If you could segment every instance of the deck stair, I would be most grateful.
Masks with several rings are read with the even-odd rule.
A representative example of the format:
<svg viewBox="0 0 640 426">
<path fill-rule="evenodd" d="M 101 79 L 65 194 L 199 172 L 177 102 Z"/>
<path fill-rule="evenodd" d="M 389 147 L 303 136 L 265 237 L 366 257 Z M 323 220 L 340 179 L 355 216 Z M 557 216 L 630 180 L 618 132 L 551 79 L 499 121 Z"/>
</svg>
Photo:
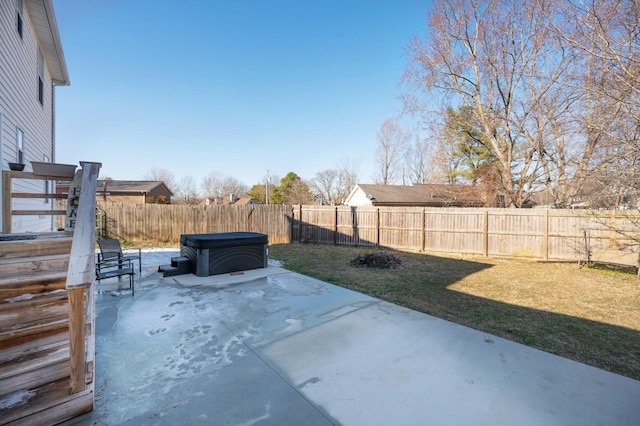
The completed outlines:
<svg viewBox="0 0 640 426">
<path fill-rule="evenodd" d="M 23 421 L 29 423 L 40 417 L 45 424 L 48 418 L 55 422 L 61 418 L 54 413 L 59 407 L 45 414 L 44 410 L 52 406 L 51 400 L 71 401 L 69 383 L 70 372 L 69 359 L 69 309 L 68 296 L 65 287 L 72 238 L 70 234 L 62 233 L 40 234 L 37 239 L 6 238 L 0 242 L 0 424 Z M 29 406 L 11 403 L 16 395 L 30 394 Z"/>
<path fill-rule="evenodd" d="M 169 277 L 173 276 L 189 274 L 193 273 L 193 264 L 190 259 L 184 256 L 180 256 L 176 257 L 172 257 L 170 265 L 160 265 L 157 271 L 163 273 L 163 277 Z"/>
</svg>

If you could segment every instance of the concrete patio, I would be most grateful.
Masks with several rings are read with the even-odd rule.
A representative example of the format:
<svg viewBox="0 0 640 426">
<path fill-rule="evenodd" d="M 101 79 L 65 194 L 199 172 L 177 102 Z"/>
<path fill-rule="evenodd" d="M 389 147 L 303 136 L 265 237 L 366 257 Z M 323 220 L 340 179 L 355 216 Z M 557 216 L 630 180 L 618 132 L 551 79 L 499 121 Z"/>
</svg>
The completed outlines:
<svg viewBox="0 0 640 426">
<path fill-rule="evenodd" d="M 71 425 L 192 425 L 514 425 L 640 425 L 640 382 L 540 351 L 335 286 L 282 269 L 273 263 L 269 268 L 208 277 L 191 275 L 163 278 L 150 267 L 136 283 L 136 296 L 114 290 L 118 279 L 101 283 L 97 297 L 96 398 L 94 411 L 64 424 Z M 174 252 L 145 256 L 145 262 L 158 262 L 157 256 L 170 257 Z"/>
</svg>

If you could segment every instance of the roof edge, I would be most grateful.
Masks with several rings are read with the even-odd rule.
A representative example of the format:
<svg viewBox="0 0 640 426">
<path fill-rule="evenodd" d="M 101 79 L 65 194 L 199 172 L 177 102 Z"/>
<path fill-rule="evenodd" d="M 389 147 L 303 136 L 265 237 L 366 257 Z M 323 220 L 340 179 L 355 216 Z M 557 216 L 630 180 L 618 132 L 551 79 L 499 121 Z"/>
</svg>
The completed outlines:
<svg viewBox="0 0 640 426">
<path fill-rule="evenodd" d="M 56 18 L 52 2 L 52 0 L 27 0 L 23 3 L 28 7 L 30 14 L 33 20 L 37 15 L 41 23 L 49 29 L 45 30 L 39 25 L 34 25 L 34 30 L 41 46 L 41 50 L 49 67 L 52 83 L 61 87 L 70 85 L 70 80 Z M 44 49 L 42 45 L 49 45 L 49 49 Z"/>
</svg>

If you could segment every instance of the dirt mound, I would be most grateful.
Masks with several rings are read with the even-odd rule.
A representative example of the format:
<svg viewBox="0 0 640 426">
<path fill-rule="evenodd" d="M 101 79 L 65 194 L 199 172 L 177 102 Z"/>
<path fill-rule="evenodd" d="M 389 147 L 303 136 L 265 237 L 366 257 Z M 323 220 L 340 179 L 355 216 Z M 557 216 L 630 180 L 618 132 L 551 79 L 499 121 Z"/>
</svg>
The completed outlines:
<svg viewBox="0 0 640 426">
<path fill-rule="evenodd" d="M 380 252 L 382 253 L 377 253 L 363 254 L 354 259 L 350 261 L 350 265 L 354 266 L 358 266 L 371 267 L 382 269 L 396 269 L 402 265 L 401 261 L 394 256 L 388 253 Z"/>
</svg>

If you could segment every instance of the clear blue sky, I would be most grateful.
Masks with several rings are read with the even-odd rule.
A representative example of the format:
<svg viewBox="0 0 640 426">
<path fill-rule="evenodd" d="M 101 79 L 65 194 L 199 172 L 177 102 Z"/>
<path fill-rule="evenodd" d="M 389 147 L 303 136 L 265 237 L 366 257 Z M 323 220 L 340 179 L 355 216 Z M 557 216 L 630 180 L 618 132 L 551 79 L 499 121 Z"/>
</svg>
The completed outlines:
<svg viewBox="0 0 640 426">
<path fill-rule="evenodd" d="M 154 167 L 170 170 L 178 180 L 191 175 L 198 185 L 211 171 L 234 177 L 248 186 L 264 181 L 267 170 L 281 178 L 292 170 L 304 179 L 312 179 L 318 171 L 336 167 L 341 159 L 360 160 L 360 183 L 372 182 L 377 131 L 384 120 L 397 115 L 401 108 L 398 85 L 405 62 L 403 50 L 414 34 L 422 35 L 426 27 L 425 18 L 431 1 L 405 0 L 308 0 L 188 0 L 184 1 L 150 0 L 54 0 L 54 6 L 72 86 L 56 88 L 57 162 L 76 164 L 82 160 L 103 162 L 101 175 L 119 179 L 141 179 Z"/>
</svg>

